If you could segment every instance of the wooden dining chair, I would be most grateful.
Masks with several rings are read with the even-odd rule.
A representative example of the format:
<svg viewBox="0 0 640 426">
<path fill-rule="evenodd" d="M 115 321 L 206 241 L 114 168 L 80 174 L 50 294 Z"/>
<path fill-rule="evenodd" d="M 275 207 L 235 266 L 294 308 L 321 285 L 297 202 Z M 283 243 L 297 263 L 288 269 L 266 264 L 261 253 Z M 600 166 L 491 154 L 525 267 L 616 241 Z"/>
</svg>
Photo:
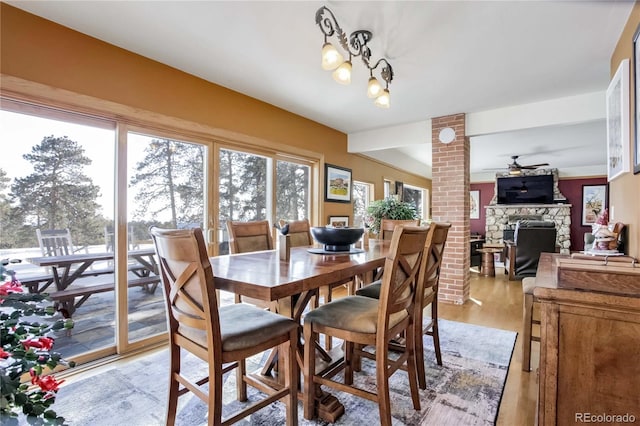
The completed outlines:
<svg viewBox="0 0 640 426">
<path fill-rule="evenodd" d="M 380 223 L 380 227 L 378 233 L 378 238 L 384 240 L 389 240 L 391 239 L 396 225 L 401 224 L 399 225 L 420 226 L 420 219 L 400 220 L 385 219 L 383 218 Z M 378 282 L 382 276 L 384 268 L 382 267 L 374 271 L 370 282 L 373 283 Z M 353 290 L 355 292 L 366 285 L 364 281 L 361 280 L 354 283 Z"/>
<path fill-rule="evenodd" d="M 309 419 L 314 417 L 314 398 L 321 393 L 318 387 L 324 385 L 376 402 L 379 408 L 381 425 L 391 425 L 391 414 L 389 390 L 389 378 L 397 369 L 404 367 L 409 377 L 409 385 L 414 409 L 420 410 L 414 351 L 416 298 L 422 288 L 418 278 L 423 262 L 424 249 L 428 231 L 426 227 L 398 226 L 394 232 L 389 253 L 386 258 L 380 300 L 357 295 L 341 298 L 308 312 L 304 319 L 304 339 L 306 343 L 304 351 L 304 389 L 303 396 L 304 418 Z M 307 343 L 317 341 L 319 332 L 344 340 L 344 359 L 340 365 L 324 373 L 316 373 L 314 346 Z M 353 385 L 355 362 L 359 357 L 375 358 L 377 394 Z M 403 331 L 407 337 L 407 349 L 393 360 L 389 359 L 389 342 Z M 344 384 L 332 379 L 339 370 L 344 370 Z M 360 349 L 366 346 L 375 346 L 375 355 Z"/>
<path fill-rule="evenodd" d="M 424 364 L 424 351 L 422 334 L 432 336 L 437 365 L 442 366 L 438 322 L 438 298 L 440 270 L 448 233 L 451 227 L 451 223 L 431 223 L 424 261 L 426 265 L 423 269 L 423 273 L 419 278 L 423 283 L 423 294 L 421 298 L 421 303 L 417 304 L 418 310 L 416 314 L 417 337 L 415 341 L 416 345 L 416 359 L 418 382 L 420 389 L 426 389 L 426 376 Z M 428 321 L 423 321 L 426 314 Z"/>
<path fill-rule="evenodd" d="M 310 230 L 310 224 L 308 219 L 303 219 L 301 220 L 287 221 L 284 223 L 288 225 L 288 233 L 290 240 L 291 247 L 311 246 L 314 242 Z"/>
<path fill-rule="evenodd" d="M 307 218 L 302 220 L 288 221 L 281 221 L 280 226 L 288 225 L 288 233 L 290 239 L 291 247 L 312 246 L 314 241 L 310 231 L 311 226 Z M 332 290 L 337 287 L 348 285 L 355 281 L 355 277 L 318 288 L 318 293 L 315 298 L 314 296 L 313 307 L 316 308 L 320 305 L 320 298 L 326 303 L 332 302 Z M 332 350 L 332 338 L 328 335 L 325 340 L 325 350 Z"/>
<path fill-rule="evenodd" d="M 398 220 L 386 219 L 382 218 L 380 224 L 379 238 L 385 240 L 391 240 L 396 225 L 400 224 L 405 225 L 420 226 L 420 219 L 402 220 Z"/>
<path fill-rule="evenodd" d="M 238 221 L 227 221 L 226 223 L 229 236 L 229 251 L 231 254 L 251 252 L 265 250 L 271 250 L 274 248 L 269 221 L 264 220 L 260 221 L 250 221 L 246 222 Z"/>
<path fill-rule="evenodd" d="M 164 230 L 153 226 L 150 230 L 159 260 L 167 310 L 170 342 L 170 381 L 166 420 L 166 425 L 174 425 L 179 397 L 190 391 L 208 404 L 208 425 L 225 425 L 234 423 L 275 401 L 283 400 L 286 405 L 286 425 L 297 425 L 298 366 L 296 360 L 299 324 L 289 318 L 245 304 L 237 304 L 218 307 L 214 278 L 201 229 L 177 230 Z M 285 386 L 276 390 L 256 381 L 246 374 L 245 358 L 277 347 L 284 356 L 284 362 Z M 268 395 L 263 400 L 253 403 L 241 411 L 222 421 L 223 374 L 235 368 L 236 372 L 237 400 L 247 401 L 247 383 Z M 195 382 L 187 378 L 181 371 L 181 350 L 189 352 L 206 362 L 207 376 Z M 200 387 L 209 382 L 208 392 Z"/>
<path fill-rule="evenodd" d="M 437 365 L 442 365 L 438 324 L 438 297 L 440 266 L 451 223 L 432 223 L 429 227 L 429 232 L 425 243 L 424 266 L 418 279 L 423 282 L 423 292 L 416 304 L 416 337 L 415 341 L 416 365 L 419 387 L 426 390 L 426 375 L 424 367 L 424 349 L 421 334 L 432 336 Z M 355 294 L 377 299 L 380 297 L 381 281 L 379 280 L 359 290 Z M 389 347 L 399 350 L 404 350 L 404 346 L 395 342 Z M 425 323 L 424 319 L 425 315 L 430 319 Z"/>
<path fill-rule="evenodd" d="M 246 253 L 250 252 L 275 249 L 274 248 L 269 221 L 264 220 L 260 221 L 250 221 L 246 222 L 240 221 L 226 221 L 229 238 L 229 250 L 230 254 Z M 246 302 L 276 312 L 276 303 L 264 301 L 248 297 L 242 297 L 238 294 L 234 294 L 235 303 Z"/>
</svg>

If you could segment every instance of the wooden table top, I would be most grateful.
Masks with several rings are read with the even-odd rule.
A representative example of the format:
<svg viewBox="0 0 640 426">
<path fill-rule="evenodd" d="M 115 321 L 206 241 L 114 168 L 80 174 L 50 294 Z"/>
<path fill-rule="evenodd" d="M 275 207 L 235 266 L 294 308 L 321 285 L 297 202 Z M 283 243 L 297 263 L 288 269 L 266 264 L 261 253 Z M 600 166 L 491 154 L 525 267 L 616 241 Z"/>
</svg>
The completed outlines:
<svg viewBox="0 0 640 426">
<path fill-rule="evenodd" d="M 487 247 L 483 248 L 477 249 L 478 252 L 483 253 L 499 253 L 503 251 L 503 248 Z"/>
<path fill-rule="evenodd" d="M 89 262 L 94 262 L 114 259 L 114 252 L 103 252 L 101 253 L 82 253 L 57 256 L 47 256 L 35 257 L 26 259 L 28 262 L 38 266 L 46 266 L 63 267 L 78 263 Z M 128 252 L 129 257 L 145 256 L 154 255 L 156 250 L 152 248 L 147 249 L 132 250 Z"/>
<path fill-rule="evenodd" d="M 320 254 L 310 253 L 307 247 L 297 247 L 291 248 L 289 261 L 282 261 L 277 250 L 211 257 L 210 260 L 212 265 L 216 288 L 267 301 L 273 301 L 344 280 L 373 270 L 384 265 L 385 257 L 389 250 L 390 241 L 371 240 L 368 249 L 361 253 L 355 254 Z"/>
</svg>

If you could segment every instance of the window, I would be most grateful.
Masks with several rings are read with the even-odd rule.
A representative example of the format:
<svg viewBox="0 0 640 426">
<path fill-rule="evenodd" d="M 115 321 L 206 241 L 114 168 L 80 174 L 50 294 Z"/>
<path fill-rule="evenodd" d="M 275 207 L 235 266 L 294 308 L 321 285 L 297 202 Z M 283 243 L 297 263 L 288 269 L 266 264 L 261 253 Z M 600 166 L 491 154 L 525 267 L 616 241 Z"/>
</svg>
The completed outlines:
<svg viewBox="0 0 640 426">
<path fill-rule="evenodd" d="M 425 220 L 429 219 L 428 194 L 428 190 L 418 187 L 405 184 L 403 190 L 403 201 L 413 204 L 415 206 L 418 213 L 419 217 Z"/>
<path fill-rule="evenodd" d="M 218 245 L 219 254 L 228 254 L 228 238 L 226 227 L 226 220 L 241 221 L 270 220 L 273 224 L 278 219 L 293 220 L 310 218 L 310 202 L 311 166 L 300 162 L 286 161 L 267 156 L 221 148 L 219 166 L 219 214 Z M 275 174 L 273 169 L 275 163 Z"/>
<path fill-rule="evenodd" d="M 310 180 L 311 166 L 288 161 L 278 160 L 276 163 L 276 183 L 275 187 L 276 201 L 276 220 L 282 219 L 287 220 L 296 220 L 309 219 L 310 215 Z"/>
<path fill-rule="evenodd" d="M 384 197 L 385 199 L 391 196 L 391 181 L 386 179 L 383 181 Z"/>
<path fill-rule="evenodd" d="M 372 196 L 374 192 L 374 185 L 372 184 L 356 181 L 353 182 L 353 198 L 354 202 L 353 223 L 354 227 L 363 227 L 363 219 L 366 215 L 366 210 L 369 204 L 372 200 Z"/>
</svg>

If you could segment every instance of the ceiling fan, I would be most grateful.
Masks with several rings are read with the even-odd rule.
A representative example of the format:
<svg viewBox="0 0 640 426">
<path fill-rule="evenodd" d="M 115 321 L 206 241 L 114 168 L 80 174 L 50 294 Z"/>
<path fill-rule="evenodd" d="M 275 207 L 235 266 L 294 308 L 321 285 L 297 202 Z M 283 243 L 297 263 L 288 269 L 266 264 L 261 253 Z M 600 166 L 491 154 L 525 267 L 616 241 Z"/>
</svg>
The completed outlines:
<svg viewBox="0 0 640 426">
<path fill-rule="evenodd" d="M 549 166 L 549 163 L 543 163 L 523 166 L 518 163 L 517 160 L 519 157 L 518 155 L 511 156 L 513 162 L 507 165 L 509 174 L 513 175 L 517 175 L 521 174 L 522 170 L 533 170 L 543 166 Z"/>
</svg>

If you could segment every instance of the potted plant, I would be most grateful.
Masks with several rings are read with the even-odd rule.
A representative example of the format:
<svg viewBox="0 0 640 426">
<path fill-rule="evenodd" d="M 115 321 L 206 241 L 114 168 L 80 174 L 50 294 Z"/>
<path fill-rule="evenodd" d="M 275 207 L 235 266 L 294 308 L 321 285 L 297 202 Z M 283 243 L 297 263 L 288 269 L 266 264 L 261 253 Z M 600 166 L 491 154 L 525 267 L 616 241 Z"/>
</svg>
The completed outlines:
<svg viewBox="0 0 640 426">
<path fill-rule="evenodd" d="M 9 425 L 18 424 L 20 415 L 29 424 L 64 424 L 64 418 L 58 416 L 51 408 L 60 384 L 65 380 L 57 380 L 51 373 L 59 366 L 73 367 L 76 363 L 63 360 L 59 353 L 53 351 L 54 339 L 48 335 L 52 332 L 65 329 L 70 330 L 73 326 L 73 321 L 60 319 L 50 322 L 38 321 L 38 317 L 51 317 L 56 312 L 45 294 L 27 293 L 15 276 L 15 272 L 5 268 L 11 260 L 3 259 L 0 262 L 0 283 L 8 278 L 0 287 L 0 423 Z"/>
<path fill-rule="evenodd" d="M 375 234 L 379 234 L 381 219 L 402 220 L 418 219 L 419 217 L 414 204 L 397 200 L 391 197 L 389 197 L 382 200 L 375 200 L 368 205 L 367 209 L 368 217 L 365 222 L 369 226 L 369 230 Z"/>
</svg>

